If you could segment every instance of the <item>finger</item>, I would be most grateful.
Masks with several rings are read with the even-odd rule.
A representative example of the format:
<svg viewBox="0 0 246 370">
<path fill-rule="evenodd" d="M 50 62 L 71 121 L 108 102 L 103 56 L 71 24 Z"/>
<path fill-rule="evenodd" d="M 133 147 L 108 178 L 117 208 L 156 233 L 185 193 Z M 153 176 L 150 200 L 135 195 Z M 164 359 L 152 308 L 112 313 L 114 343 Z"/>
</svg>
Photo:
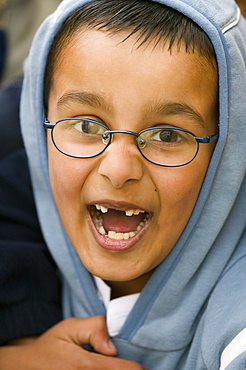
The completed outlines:
<svg viewBox="0 0 246 370">
<path fill-rule="evenodd" d="M 80 368 L 84 370 L 99 370 L 103 369 L 112 370 L 118 369 L 116 370 L 146 370 L 148 369 L 144 367 L 141 364 L 127 360 L 113 357 L 108 357 L 93 353 L 87 353 L 87 355 L 83 357 L 83 366 Z"/>
<path fill-rule="evenodd" d="M 116 347 L 115 347 L 108 334 L 105 317 L 101 316 L 92 316 L 94 317 L 82 318 L 84 319 L 76 318 L 70 318 L 63 321 L 62 324 L 58 324 L 59 328 L 57 333 L 60 338 L 64 340 L 65 336 L 68 341 L 75 343 L 79 345 L 84 345 L 88 344 L 93 347 L 96 352 L 106 355 L 111 356 L 115 356 L 117 353 Z"/>
</svg>

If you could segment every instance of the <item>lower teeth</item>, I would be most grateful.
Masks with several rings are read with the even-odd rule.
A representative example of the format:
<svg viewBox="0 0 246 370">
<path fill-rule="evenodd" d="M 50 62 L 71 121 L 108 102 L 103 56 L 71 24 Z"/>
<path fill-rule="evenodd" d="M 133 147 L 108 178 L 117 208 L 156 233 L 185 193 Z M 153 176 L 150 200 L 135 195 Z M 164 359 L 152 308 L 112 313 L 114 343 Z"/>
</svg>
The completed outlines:
<svg viewBox="0 0 246 370">
<path fill-rule="evenodd" d="M 111 239 L 118 240 L 128 240 L 136 235 L 143 227 L 149 218 L 149 216 L 147 213 L 143 221 L 140 223 L 135 231 L 133 231 L 126 233 L 118 233 L 114 231 L 108 231 L 108 235 L 106 232 L 103 226 L 102 222 L 101 215 L 97 213 L 98 214 L 92 214 L 92 217 L 97 230 L 102 235 Z"/>
<path fill-rule="evenodd" d="M 136 235 L 136 232 L 122 233 L 117 233 L 114 231 L 109 231 L 107 236 L 111 239 L 118 240 L 127 240 Z"/>
</svg>

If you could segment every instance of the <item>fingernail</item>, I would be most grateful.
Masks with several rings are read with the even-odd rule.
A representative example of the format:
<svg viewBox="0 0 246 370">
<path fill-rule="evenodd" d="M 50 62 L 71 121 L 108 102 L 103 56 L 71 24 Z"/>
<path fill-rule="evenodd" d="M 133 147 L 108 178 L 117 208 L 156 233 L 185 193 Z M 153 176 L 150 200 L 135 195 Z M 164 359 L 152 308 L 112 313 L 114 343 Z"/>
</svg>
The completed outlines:
<svg viewBox="0 0 246 370">
<path fill-rule="evenodd" d="M 108 342 L 108 346 L 109 344 L 110 349 L 115 350 L 116 350 L 116 348 L 114 344 L 110 339 Z"/>
</svg>

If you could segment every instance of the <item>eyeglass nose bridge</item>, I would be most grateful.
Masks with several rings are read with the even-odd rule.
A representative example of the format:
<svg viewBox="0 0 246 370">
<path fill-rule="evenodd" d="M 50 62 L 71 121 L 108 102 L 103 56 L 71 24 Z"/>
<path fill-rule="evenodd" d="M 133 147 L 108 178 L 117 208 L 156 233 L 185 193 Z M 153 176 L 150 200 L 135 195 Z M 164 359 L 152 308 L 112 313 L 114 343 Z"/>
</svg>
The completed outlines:
<svg viewBox="0 0 246 370">
<path fill-rule="evenodd" d="M 113 140 L 113 134 L 118 133 L 126 134 L 135 136 L 137 143 L 137 139 L 140 135 L 139 133 L 131 132 L 133 131 L 123 130 L 106 130 L 102 136 L 102 140 L 104 144 L 109 145 Z M 109 141 L 107 141 L 109 135 L 110 137 Z"/>
</svg>

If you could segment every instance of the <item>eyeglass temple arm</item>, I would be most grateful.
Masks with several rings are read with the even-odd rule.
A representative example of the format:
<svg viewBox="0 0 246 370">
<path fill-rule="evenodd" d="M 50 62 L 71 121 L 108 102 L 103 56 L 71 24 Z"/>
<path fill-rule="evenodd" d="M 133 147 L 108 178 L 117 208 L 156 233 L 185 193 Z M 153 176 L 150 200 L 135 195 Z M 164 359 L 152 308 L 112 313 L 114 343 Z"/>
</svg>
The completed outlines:
<svg viewBox="0 0 246 370">
<path fill-rule="evenodd" d="M 215 134 L 215 135 L 208 136 L 204 138 L 202 138 L 196 137 L 196 141 L 199 143 L 209 143 L 215 141 L 217 138 L 218 140 L 219 134 Z"/>
</svg>

